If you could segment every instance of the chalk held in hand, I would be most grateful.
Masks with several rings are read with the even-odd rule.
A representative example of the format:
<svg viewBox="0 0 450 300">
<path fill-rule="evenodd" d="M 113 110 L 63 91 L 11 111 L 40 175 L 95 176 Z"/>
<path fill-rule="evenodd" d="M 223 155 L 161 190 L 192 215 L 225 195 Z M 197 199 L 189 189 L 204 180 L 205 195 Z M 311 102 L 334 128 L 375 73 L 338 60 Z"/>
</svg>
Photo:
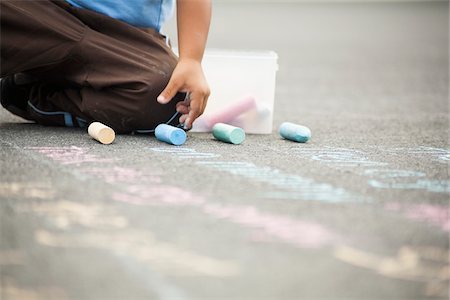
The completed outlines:
<svg viewBox="0 0 450 300">
<path fill-rule="evenodd" d="M 169 125 L 165 124 L 161 124 L 156 127 L 155 131 L 155 135 L 158 140 L 174 145 L 178 146 L 184 144 L 186 140 L 187 137 L 185 131 L 179 128 Z"/>
<path fill-rule="evenodd" d="M 219 140 L 225 142 L 235 144 L 241 144 L 245 139 L 245 133 L 243 129 L 226 124 L 222 123 L 218 123 L 213 126 L 212 132 L 214 137 Z"/>
<path fill-rule="evenodd" d="M 115 137 L 115 133 L 113 129 L 99 122 L 94 122 L 89 125 L 88 130 L 89 135 L 96 140 L 103 144 L 110 144 L 114 141 Z"/>
<path fill-rule="evenodd" d="M 297 142 L 304 143 L 308 141 L 311 137 L 311 130 L 307 127 L 300 125 L 288 122 L 285 122 L 280 125 L 279 129 L 279 133 L 283 138 Z"/>
</svg>

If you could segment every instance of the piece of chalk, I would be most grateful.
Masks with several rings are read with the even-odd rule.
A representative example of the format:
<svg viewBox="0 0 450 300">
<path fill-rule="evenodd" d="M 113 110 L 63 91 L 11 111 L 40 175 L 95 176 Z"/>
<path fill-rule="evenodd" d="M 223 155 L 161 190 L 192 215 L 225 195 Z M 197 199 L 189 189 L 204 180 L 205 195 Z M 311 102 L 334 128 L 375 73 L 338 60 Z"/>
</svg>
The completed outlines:
<svg viewBox="0 0 450 300">
<path fill-rule="evenodd" d="M 279 133 L 283 138 L 297 142 L 304 143 L 308 141 L 311 137 L 311 130 L 307 127 L 300 125 L 288 122 L 285 122 L 280 125 L 279 129 Z"/>
<path fill-rule="evenodd" d="M 259 117 L 261 118 L 265 118 L 271 115 L 271 109 L 266 105 L 262 104 L 257 106 L 257 112 Z"/>
<path fill-rule="evenodd" d="M 184 144 L 186 140 L 187 137 L 185 131 L 180 128 L 165 124 L 161 124 L 156 127 L 155 131 L 155 135 L 158 140 L 171 144 L 178 146 Z"/>
<path fill-rule="evenodd" d="M 103 144 L 110 144 L 114 141 L 115 137 L 115 133 L 113 129 L 99 122 L 94 122 L 89 125 L 88 130 L 89 135 L 96 140 Z"/>
<path fill-rule="evenodd" d="M 245 133 L 243 129 L 226 124 L 222 123 L 218 123 L 213 126 L 212 132 L 214 137 L 219 140 L 225 142 L 235 144 L 241 144 L 245 139 Z"/>
<path fill-rule="evenodd" d="M 249 111 L 253 109 L 257 109 L 256 101 L 254 97 L 249 96 L 238 100 L 232 103 L 219 111 L 215 112 L 204 117 L 206 125 L 210 128 L 218 123 L 227 123 L 233 120 L 242 114 Z"/>
</svg>

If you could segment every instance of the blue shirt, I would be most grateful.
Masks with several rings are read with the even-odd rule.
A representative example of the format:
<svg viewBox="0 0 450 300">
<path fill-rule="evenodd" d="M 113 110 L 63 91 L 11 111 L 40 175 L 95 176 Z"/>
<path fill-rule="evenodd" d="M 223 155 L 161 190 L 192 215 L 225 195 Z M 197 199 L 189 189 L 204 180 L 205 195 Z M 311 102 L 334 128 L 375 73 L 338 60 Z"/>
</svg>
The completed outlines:
<svg viewBox="0 0 450 300">
<path fill-rule="evenodd" d="M 175 0 L 65 0 L 72 5 L 79 8 L 83 8 L 95 11 L 138 27 L 147 28 L 153 28 L 159 31 L 164 21 L 171 17 L 173 13 Z"/>
</svg>

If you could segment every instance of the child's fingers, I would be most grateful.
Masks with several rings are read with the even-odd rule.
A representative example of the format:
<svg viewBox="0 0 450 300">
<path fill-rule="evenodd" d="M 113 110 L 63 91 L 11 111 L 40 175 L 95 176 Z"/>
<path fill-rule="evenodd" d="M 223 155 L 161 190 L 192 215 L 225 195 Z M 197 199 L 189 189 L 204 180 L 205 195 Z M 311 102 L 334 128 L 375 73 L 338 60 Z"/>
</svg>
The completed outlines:
<svg viewBox="0 0 450 300">
<path fill-rule="evenodd" d="M 203 113 L 204 108 L 203 101 L 204 103 L 204 98 L 199 95 L 193 94 L 191 95 L 192 99 L 192 100 L 190 104 L 190 109 L 185 124 L 188 129 L 192 127 L 192 123 Z"/>
<path fill-rule="evenodd" d="M 176 105 L 176 111 L 179 113 L 183 114 L 187 114 L 189 111 L 189 105 L 183 102 L 178 102 Z"/>
<path fill-rule="evenodd" d="M 180 124 L 184 124 L 188 116 L 188 114 L 184 114 L 179 118 L 179 122 Z"/>
<path fill-rule="evenodd" d="M 185 92 L 186 94 L 185 99 L 181 102 L 187 106 L 189 106 L 191 101 L 191 93 L 187 90 L 181 90 L 181 92 Z"/>
<path fill-rule="evenodd" d="M 169 82 L 165 88 L 157 98 L 157 101 L 162 104 L 166 104 L 167 103 L 173 98 L 180 89 L 182 86 L 182 82 L 179 80 L 172 77 L 169 81 Z"/>
</svg>

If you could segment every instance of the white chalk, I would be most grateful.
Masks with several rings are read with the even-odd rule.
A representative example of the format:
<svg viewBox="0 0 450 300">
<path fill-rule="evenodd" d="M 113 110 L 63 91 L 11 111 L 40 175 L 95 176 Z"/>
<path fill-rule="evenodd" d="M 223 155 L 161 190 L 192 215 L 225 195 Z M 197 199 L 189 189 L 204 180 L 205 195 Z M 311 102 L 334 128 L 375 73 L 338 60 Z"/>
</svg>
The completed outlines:
<svg viewBox="0 0 450 300">
<path fill-rule="evenodd" d="M 96 140 L 103 144 L 110 144 L 114 141 L 115 137 L 115 133 L 113 129 L 99 122 L 94 122 L 89 125 L 88 130 L 89 135 Z"/>
<path fill-rule="evenodd" d="M 258 104 L 257 107 L 257 111 L 259 118 L 266 118 L 271 115 L 271 110 L 267 105 L 263 104 Z"/>
</svg>

